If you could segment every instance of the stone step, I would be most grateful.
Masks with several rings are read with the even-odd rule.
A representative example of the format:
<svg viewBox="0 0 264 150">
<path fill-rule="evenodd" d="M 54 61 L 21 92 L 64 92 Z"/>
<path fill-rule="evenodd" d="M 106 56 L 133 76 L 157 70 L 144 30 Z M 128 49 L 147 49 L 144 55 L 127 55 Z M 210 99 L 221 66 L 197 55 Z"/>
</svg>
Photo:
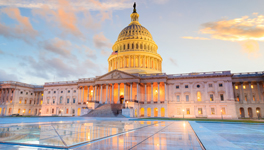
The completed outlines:
<svg viewBox="0 0 264 150">
<path fill-rule="evenodd" d="M 121 113 L 123 105 L 124 104 L 100 104 L 97 108 L 89 112 L 88 114 L 82 116 L 85 117 L 124 117 Z"/>
</svg>

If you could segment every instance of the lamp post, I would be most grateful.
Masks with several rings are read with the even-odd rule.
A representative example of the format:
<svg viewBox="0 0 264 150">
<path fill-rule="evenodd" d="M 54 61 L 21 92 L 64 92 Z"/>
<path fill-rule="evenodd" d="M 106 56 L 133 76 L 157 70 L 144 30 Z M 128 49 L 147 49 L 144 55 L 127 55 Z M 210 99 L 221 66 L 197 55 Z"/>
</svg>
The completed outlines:
<svg viewBox="0 0 264 150">
<path fill-rule="evenodd" d="M 183 112 L 183 120 L 184 118 L 184 109 L 182 110 Z"/>
<path fill-rule="evenodd" d="M 255 111 L 257 112 L 258 120 L 260 120 L 259 110 Z"/>
<path fill-rule="evenodd" d="M 127 102 L 127 110 L 128 108 L 128 100 Z"/>
<path fill-rule="evenodd" d="M 222 111 L 221 109 L 221 117 L 223 121 L 223 116 Z"/>
</svg>

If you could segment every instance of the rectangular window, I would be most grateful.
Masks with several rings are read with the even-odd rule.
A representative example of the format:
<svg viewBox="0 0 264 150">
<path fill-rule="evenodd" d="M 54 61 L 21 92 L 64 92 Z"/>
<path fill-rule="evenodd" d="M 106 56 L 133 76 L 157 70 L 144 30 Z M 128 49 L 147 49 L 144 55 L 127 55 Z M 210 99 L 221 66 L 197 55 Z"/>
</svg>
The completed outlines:
<svg viewBox="0 0 264 150">
<path fill-rule="evenodd" d="M 176 85 L 176 89 L 179 89 L 179 85 Z"/>
<path fill-rule="evenodd" d="M 60 92 L 63 93 L 63 91 Z"/>
<path fill-rule="evenodd" d="M 177 95 L 177 102 L 180 102 L 180 97 L 181 96 Z"/>
<path fill-rule="evenodd" d="M 55 104 L 55 99 L 53 99 L 53 104 Z"/>
<path fill-rule="evenodd" d="M 223 84 L 221 83 L 220 82 L 219 87 L 223 87 Z"/>
<path fill-rule="evenodd" d="M 253 95 L 253 101 L 255 101 L 255 95 Z"/>
<path fill-rule="evenodd" d="M 27 104 L 27 100 L 25 100 L 25 104 Z"/>
<path fill-rule="evenodd" d="M 26 92 L 26 95 L 28 95 L 28 92 Z"/>
<path fill-rule="evenodd" d="M 188 85 L 185 85 L 185 88 L 188 88 Z"/>
<path fill-rule="evenodd" d="M 48 94 L 50 94 L 50 91 L 48 91 Z"/>
<path fill-rule="evenodd" d="M 186 95 L 186 102 L 189 102 L 189 95 Z"/>
<path fill-rule="evenodd" d="M 212 84 L 209 84 L 209 87 L 212 87 Z"/>
<path fill-rule="evenodd" d="M 215 108 L 211 108 L 211 114 L 214 115 L 215 115 Z"/>
<path fill-rule="evenodd" d="M 74 90 L 74 93 L 76 93 L 76 90 Z"/>
<path fill-rule="evenodd" d="M 237 101 L 240 101 L 240 99 L 238 95 L 236 98 Z"/>
<path fill-rule="evenodd" d="M 190 115 L 190 108 L 186 108 L 186 114 L 189 115 Z"/>
<path fill-rule="evenodd" d="M 73 98 L 73 103 L 75 103 L 75 98 Z"/>
<path fill-rule="evenodd" d="M 49 99 L 47 99 L 47 104 L 49 104 Z"/>
<path fill-rule="evenodd" d="M 247 95 L 245 93 L 245 101 L 247 101 Z"/>
<path fill-rule="evenodd" d="M 56 91 L 53 92 L 56 93 Z"/>
<path fill-rule="evenodd" d="M 54 109 L 52 109 L 52 115 L 54 113 Z"/>
<path fill-rule="evenodd" d="M 198 114 L 201 115 L 203 114 L 202 109 L 203 108 L 198 108 Z"/>
<path fill-rule="evenodd" d="M 220 97 L 221 101 L 224 101 L 224 95 L 222 94 L 220 94 Z"/>
<path fill-rule="evenodd" d="M 19 100 L 19 104 L 21 104 L 21 100 Z"/>
<path fill-rule="evenodd" d="M 210 94 L 210 101 L 214 101 L 213 94 Z"/>
<path fill-rule="evenodd" d="M 70 90 L 68 90 L 68 93 L 70 93 Z"/>
<path fill-rule="evenodd" d="M 67 103 L 69 103 L 69 98 L 67 98 Z"/>
<path fill-rule="evenodd" d="M 227 114 L 226 113 L 225 110 L 225 106 L 224 108 L 223 106 L 221 110 L 223 115 Z"/>
</svg>

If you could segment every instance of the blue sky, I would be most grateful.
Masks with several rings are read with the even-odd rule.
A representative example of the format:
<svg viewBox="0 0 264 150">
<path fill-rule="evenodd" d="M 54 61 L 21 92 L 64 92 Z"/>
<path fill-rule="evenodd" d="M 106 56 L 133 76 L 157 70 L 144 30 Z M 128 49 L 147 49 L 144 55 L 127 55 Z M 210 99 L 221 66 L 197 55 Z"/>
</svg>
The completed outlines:
<svg viewBox="0 0 264 150">
<path fill-rule="evenodd" d="M 46 82 L 74 80 L 102 75 L 107 73 L 108 64 L 107 59 L 112 51 L 111 47 L 116 40 L 120 31 L 130 23 L 130 15 L 132 12 L 133 1 L 129 0 L 88 0 L 84 1 L 78 0 L 62 0 L 58 1 L 46 0 L 1 0 L 0 6 L 0 81 L 13 80 L 33 84 L 43 84 Z M 158 52 L 163 57 L 163 73 L 172 74 L 195 72 L 220 71 L 230 70 L 234 73 L 239 72 L 252 72 L 264 70 L 264 17 L 263 0 L 247 1 L 249 0 L 232 1 L 228 0 L 218 1 L 205 0 L 201 1 L 193 0 L 143 0 L 137 1 L 137 11 L 140 15 L 139 22 L 151 32 L 154 40 L 159 47 Z"/>
</svg>

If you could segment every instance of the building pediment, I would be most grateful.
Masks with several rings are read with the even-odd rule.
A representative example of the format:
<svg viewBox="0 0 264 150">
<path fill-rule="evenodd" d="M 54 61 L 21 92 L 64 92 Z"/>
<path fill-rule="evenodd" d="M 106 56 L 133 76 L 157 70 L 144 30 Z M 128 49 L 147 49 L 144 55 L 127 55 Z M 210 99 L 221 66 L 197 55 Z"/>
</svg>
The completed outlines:
<svg viewBox="0 0 264 150">
<path fill-rule="evenodd" d="M 139 79 L 141 78 L 134 75 L 118 70 L 114 70 L 96 79 L 96 81 L 109 80 L 115 80 L 130 79 Z"/>
</svg>

